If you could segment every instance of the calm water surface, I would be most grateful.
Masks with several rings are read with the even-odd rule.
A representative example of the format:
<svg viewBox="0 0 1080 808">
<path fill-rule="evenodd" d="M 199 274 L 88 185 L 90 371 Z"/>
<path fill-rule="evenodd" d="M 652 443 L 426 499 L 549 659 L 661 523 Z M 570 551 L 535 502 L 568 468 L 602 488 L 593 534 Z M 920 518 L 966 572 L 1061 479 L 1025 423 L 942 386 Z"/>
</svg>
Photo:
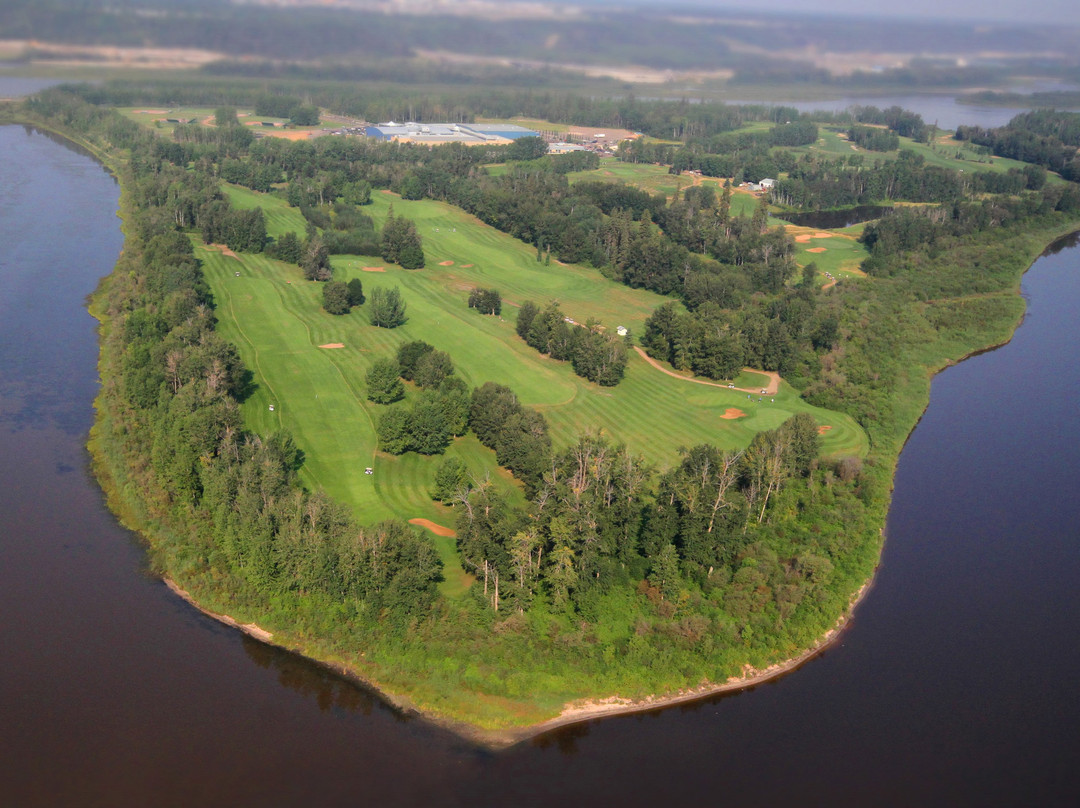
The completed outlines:
<svg viewBox="0 0 1080 808">
<path fill-rule="evenodd" d="M 1080 308 L 1080 249 L 1071 246 L 1040 260 L 1024 281 L 1030 313 L 1010 345 L 947 370 L 934 383 L 932 403 L 901 458 L 885 556 L 877 584 L 841 643 L 788 678 L 742 693 L 660 713 L 607 720 L 571 728 L 499 754 L 480 751 L 421 722 L 401 718 L 373 698 L 312 664 L 257 643 L 197 613 L 146 572 L 141 546 L 105 509 L 83 451 L 96 386 L 94 323 L 84 310 L 84 297 L 113 265 L 121 245 L 115 182 L 93 161 L 34 132 L 7 126 L 0 129 L 0 653 L 0 806 L 46 806 L 675 805 L 1076 805 L 1080 795 L 1074 772 L 1080 756 L 1080 701 L 1073 692 L 1080 661 L 1075 635 L 1080 611 L 1080 368 L 1075 312 Z"/>
</svg>

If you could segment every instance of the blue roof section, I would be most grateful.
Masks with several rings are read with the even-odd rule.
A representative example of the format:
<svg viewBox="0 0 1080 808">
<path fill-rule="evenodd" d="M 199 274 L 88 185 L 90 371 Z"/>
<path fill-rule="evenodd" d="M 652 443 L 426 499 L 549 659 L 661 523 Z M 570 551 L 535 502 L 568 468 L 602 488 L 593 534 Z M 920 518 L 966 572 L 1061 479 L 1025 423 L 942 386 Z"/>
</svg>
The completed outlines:
<svg viewBox="0 0 1080 808">
<path fill-rule="evenodd" d="M 365 134 L 370 137 L 387 140 L 397 137 L 423 143 L 453 142 L 480 143 L 502 139 L 507 140 L 514 140 L 524 137 L 538 137 L 539 133 L 522 127 L 510 124 L 485 124 L 413 123 L 399 124 L 390 122 L 366 127 Z"/>
<path fill-rule="evenodd" d="M 468 128 L 483 135 L 499 137 L 514 140 L 524 137 L 538 137 L 539 133 L 520 126 L 509 124 L 469 124 Z"/>
</svg>

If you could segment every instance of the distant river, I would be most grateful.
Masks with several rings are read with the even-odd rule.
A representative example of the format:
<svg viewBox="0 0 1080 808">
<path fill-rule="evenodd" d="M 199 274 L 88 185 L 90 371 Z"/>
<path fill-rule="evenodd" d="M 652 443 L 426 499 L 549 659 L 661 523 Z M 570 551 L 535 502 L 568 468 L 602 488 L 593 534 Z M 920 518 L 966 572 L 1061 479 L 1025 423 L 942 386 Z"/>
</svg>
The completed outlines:
<svg viewBox="0 0 1080 808">
<path fill-rule="evenodd" d="M 498 755 L 481 751 L 420 721 L 404 719 L 367 694 L 311 663 L 262 645 L 203 616 L 147 573 L 141 543 L 112 518 L 87 467 L 85 444 L 96 386 L 96 334 L 83 300 L 113 264 L 121 247 L 115 181 L 91 160 L 40 133 L 0 126 L 0 631 L 0 807 L 222 806 L 753 805 L 847 806 L 1074 805 L 1080 801 L 1080 700 L 1074 691 L 1080 668 L 1080 447 L 1080 250 L 1070 241 L 1039 261 L 1023 283 L 1030 313 L 1011 344 L 948 369 L 934 383 L 932 403 L 901 457 L 883 564 L 876 584 L 841 643 L 794 674 L 746 692 L 651 714 L 611 719 L 565 729 Z"/>
</svg>

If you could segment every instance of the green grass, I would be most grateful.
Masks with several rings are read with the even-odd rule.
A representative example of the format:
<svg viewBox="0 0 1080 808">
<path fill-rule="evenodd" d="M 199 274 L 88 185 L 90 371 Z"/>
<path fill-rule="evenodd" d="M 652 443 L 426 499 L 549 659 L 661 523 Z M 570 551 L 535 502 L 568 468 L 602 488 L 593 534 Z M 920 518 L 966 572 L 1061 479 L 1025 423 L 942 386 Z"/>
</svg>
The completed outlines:
<svg viewBox="0 0 1080 808">
<path fill-rule="evenodd" d="M 949 169 L 971 172 L 978 171 L 1004 173 L 1014 168 L 1023 168 L 1026 163 L 1002 157 L 989 157 L 979 154 L 974 146 L 962 141 L 956 141 L 947 133 L 938 136 L 933 145 L 920 143 L 906 137 L 901 137 L 899 149 L 889 152 L 878 152 L 857 148 L 840 133 L 846 129 L 819 127 L 819 137 L 816 143 L 803 147 L 778 147 L 797 154 L 811 153 L 834 158 L 840 156 L 845 157 L 855 154 L 861 155 L 865 161 L 871 164 L 877 160 L 896 160 L 900 150 L 910 150 L 922 156 L 927 164 Z M 1057 175 L 1050 175 L 1049 181 L 1061 181 Z"/>
<path fill-rule="evenodd" d="M 678 449 L 707 441 L 726 448 L 744 447 L 758 430 L 775 428 L 794 413 L 808 410 L 828 430 L 823 439 L 825 453 L 866 453 L 867 437 L 849 417 L 809 406 L 784 384 L 774 400 L 668 377 L 632 353 L 624 381 L 616 388 L 601 388 L 573 374 L 570 364 L 547 359 L 527 346 L 514 333 L 512 301 L 558 299 L 566 314 L 581 322 L 593 315 L 610 327 L 620 323 L 641 334 L 644 320 L 665 298 L 609 282 L 593 269 L 536 263 L 534 250 L 448 205 L 378 194 L 366 211 L 381 223 L 392 203 L 396 214 L 413 219 L 424 238 L 428 268 L 408 272 L 375 258 L 336 256 L 333 260 L 337 280 L 360 278 L 368 295 L 376 287 L 400 286 L 408 307 L 408 323 L 391 331 L 370 326 L 365 306 L 345 316 L 331 316 L 321 309 L 321 285 L 303 280 L 299 268 L 253 254 L 233 258 L 200 246 L 198 252 L 217 301 L 220 332 L 238 345 L 242 357 L 255 374 L 258 389 L 242 407 L 246 424 L 262 434 L 286 427 L 305 452 L 304 481 L 352 507 L 365 523 L 390 516 L 428 518 L 440 524 L 453 524 L 452 510 L 431 501 L 428 494 L 439 459 L 410 454 L 394 457 L 377 452 L 374 424 L 384 408 L 366 401 L 364 377 L 374 359 L 392 354 L 404 341 L 423 339 L 451 353 L 459 376 L 472 387 L 490 381 L 511 385 L 523 403 L 541 410 L 551 425 L 554 444 L 566 447 L 585 429 L 597 430 L 664 469 L 678 460 Z M 493 454 L 471 437 L 456 440 L 447 453 L 462 458 L 474 476 L 490 475 L 501 489 L 520 499 L 519 486 L 495 465 Z M 474 285 L 497 286 L 504 294 L 504 319 L 480 315 L 466 306 L 467 291 Z M 280 199 L 262 197 L 268 218 L 284 222 L 288 213 Z M 448 587 L 463 588 L 460 570 L 448 567 Z M 748 373 L 739 385 L 764 386 L 761 375 Z M 740 408 L 746 416 L 732 421 L 720 418 L 728 408 Z M 228 188 L 231 197 L 250 200 L 249 192 Z M 363 272 L 364 266 L 387 266 L 383 273 Z M 319 349 L 329 343 L 344 343 L 341 349 Z M 440 549 L 452 557 L 451 543 Z"/>
<path fill-rule="evenodd" d="M 613 157 L 603 157 L 599 169 L 569 173 L 568 178 L 571 183 L 587 180 L 592 181 L 605 181 L 629 185 L 653 193 L 661 193 L 669 198 L 679 191 L 696 184 L 712 186 L 718 195 L 722 193 L 724 178 L 695 177 L 689 174 L 673 175 L 668 173 L 668 167 L 661 165 L 624 163 Z M 735 192 L 732 197 L 731 208 L 732 215 L 752 215 L 758 199 L 747 193 Z"/>
<path fill-rule="evenodd" d="M 171 135 L 177 124 L 167 122 L 166 118 L 174 118 L 186 121 L 192 119 L 201 124 L 208 118 L 213 118 L 216 107 L 170 107 L 154 105 L 143 105 L 135 107 L 117 108 L 120 113 L 132 120 L 165 135 Z M 237 108 L 238 119 L 241 124 L 248 125 L 255 133 L 273 131 L 252 122 L 271 122 L 279 124 L 287 123 L 288 119 L 270 116 L 257 116 L 252 109 Z M 320 121 L 320 125 L 305 127 L 289 127 L 289 131 L 311 132 L 321 130 L 324 125 L 334 125 L 333 122 Z"/>
</svg>

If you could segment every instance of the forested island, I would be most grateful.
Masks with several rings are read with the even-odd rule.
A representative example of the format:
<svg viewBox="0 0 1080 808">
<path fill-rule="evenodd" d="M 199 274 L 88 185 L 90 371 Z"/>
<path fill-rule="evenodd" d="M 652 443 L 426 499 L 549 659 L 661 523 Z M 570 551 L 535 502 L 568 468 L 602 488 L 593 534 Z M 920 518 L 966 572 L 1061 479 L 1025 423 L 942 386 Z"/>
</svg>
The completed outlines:
<svg viewBox="0 0 1080 808">
<path fill-rule="evenodd" d="M 118 174 L 123 190 L 124 254 L 91 303 L 101 323 L 101 392 L 90 446 L 111 506 L 147 539 L 155 567 L 203 607 L 373 685 L 397 704 L 496 737 L 559 717 L 581 717 L 589 700 L 620 709 L 737 685 L 819 646 L 874 575 L 898 451 L 927 403 L 930 375 L 951 362 L 1007 339 L 1023 312 L 1018 278 L 1046 243 L 1080 223 L 1074 113 L 1023 115 L 1001 129 L 940 133 L 909 112 L 868 108 L 815 117 L 780 108 L 634 102 L 645 137 L 622 144 L 614 158 L 547 154 L 543 143 L 438 148 L 336 135 L 295 141 L 255 135 L 236 113 L 269 102 L 250 86 L 221 85 L 209 114 L 165 128 L 140 122 L 141 105 L 165 104 L 171 85 L 51 89 L 8 111 L 14 119 L 55 130 L 91 148 Z M 872 203 L 896 206 L 885 217 L 834 233 L 784 225 L 784 213 Z M 566 118 L 602 116 L 611 102 L 578 100 Z M 516 113 L 555 117 L 549 97 Z M 772 191 L 749 193 L 739 185 L 775 177 Z"/>
</svg>

